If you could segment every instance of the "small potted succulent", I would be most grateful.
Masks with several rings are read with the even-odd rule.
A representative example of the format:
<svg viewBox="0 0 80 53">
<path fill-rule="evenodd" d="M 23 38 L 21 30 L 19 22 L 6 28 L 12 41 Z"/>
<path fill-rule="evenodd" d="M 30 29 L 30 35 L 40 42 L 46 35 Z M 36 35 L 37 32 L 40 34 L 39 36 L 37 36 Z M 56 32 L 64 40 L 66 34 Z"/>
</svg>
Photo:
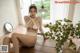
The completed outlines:
<svg viewBox="0 0 80 53">
<path fill-rule="evenodd" d="M 74 27 L 72 21 L 67 19 L 63 19 L 65 20 L 58 20 L 54 23 L 56 24 L 52 24 L 52 23 L 46 25 L 45 28 L 49 28 L 49 31 L 45 32 L 44 34 L 47 38 L 52 39 L 56 41 L 56 47 L 57 53 L 62 52 L 64 44 L 65 44 L 65 42 L 69 41 L 69 46 L 67 46 L 75 50 L 76 48 L 75 44 L 72 42 L 72 38 L 78 37 L 79 39 L 80 37 L 80 23 L 76 24 L 76 27 Z"/>
</svg>

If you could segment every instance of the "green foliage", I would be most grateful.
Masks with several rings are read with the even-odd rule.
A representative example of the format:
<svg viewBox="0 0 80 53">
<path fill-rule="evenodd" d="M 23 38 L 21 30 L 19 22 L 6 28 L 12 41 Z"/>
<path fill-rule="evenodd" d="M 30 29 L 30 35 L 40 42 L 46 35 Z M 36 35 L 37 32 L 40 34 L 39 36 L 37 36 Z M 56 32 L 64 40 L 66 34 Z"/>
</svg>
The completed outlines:
<svg viewBox="0 0 80 53">
<path fill-rule="evenodd" d="M 57 20 L 55 24 L 53 24 L 51 23 L 46 25 L 45 27 L 50 29 L 49 30 L 49 31 L 44 33 L 46 37 L 47 37 L 56 41 L 56 47 L 57 53 L 59 53 L 62 48 L 62 47 L 67 40 L 71 40 L 70 41 L 69 47 L 74 45 L 75 46 L 72 42 L 71 38 L 68 37 L 72 37 L 73 38 L 78 36 L 79 38 L 80 36 L 80 24 L 79 22 L 76 26 L 78 27 L 74 27 L 71 20 L 65 19 L 63 20 L 65 21 L 59 20 Z M 64 22 L 64 24 L 61 23 Z"/>
</svg>

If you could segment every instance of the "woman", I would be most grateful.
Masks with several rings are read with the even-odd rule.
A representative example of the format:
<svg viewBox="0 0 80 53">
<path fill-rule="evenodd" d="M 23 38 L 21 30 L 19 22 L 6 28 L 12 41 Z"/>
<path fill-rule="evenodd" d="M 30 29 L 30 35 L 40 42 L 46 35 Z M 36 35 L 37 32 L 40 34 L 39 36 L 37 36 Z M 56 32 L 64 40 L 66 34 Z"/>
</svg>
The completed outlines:
<svg viewBox="0 0 80 53">
<path fill-rule="evenodd" d="M 13 45 L 15 50 L 15 53 L 19 53 L 19 45 L 24 46 L 30 47 L 34 46 L 36 42 L 37 34 L 38 28 L 41 32 L 42 33 L 43 33 L 42 28 L 42 22 L 41 18 L 36 16 L 37 12 L 37 9 L 35 5 L 31 5 L 29 8 L 29 11 L 30 15 L 29 16 L 25 16 L 24 19 L 26 24 L 27 34 L 24 35 L 24 34 L 13 33 L 12 38 Z"/>
</svg>

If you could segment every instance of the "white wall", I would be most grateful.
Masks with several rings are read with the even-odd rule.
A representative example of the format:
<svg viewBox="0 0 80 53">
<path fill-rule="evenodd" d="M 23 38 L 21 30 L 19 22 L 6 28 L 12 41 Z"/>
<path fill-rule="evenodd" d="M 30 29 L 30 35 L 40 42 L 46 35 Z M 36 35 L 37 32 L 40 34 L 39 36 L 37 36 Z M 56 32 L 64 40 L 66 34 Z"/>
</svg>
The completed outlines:
<svg viewBox="0 0 80 53">
<path fill-rule="evenodd" d="M 51 6 L 50 10 L 52 11 L 50 11 L 51 15 L 50 13 L 51 17 L 51 21 L 54 22 L 57 20 L 60 20 L 58 19 L 63 20 L 64 18 L 68 18 L 69 8 L 69 4 L 63 3 L 55 3 L 55 1 L 61 2 L 59 1 L 65 1 L 63 0 L 51 0 Z M 64 0 L 67 1 L 71 1 L 69 0 Z"/>
<path fill-rule="evenodd" d="M 4 35 L 4 30 L 3 29 L 4 23 L 9 22 L 13 25 L 14 29 L 18 24 L 18 17 L 16 11 L 16 0 L 0 0 L 0 35 Z"/>
<path fill-rule="evenodd" d="M 73 20 L 74 25 L 75 24 L 79 22 L 80 20 L 80 3 L 77 3 L 75 6 L 75 10 Z M 79 2 L 80 2 L 80 0 L 76 0 Z"/>
</svg>

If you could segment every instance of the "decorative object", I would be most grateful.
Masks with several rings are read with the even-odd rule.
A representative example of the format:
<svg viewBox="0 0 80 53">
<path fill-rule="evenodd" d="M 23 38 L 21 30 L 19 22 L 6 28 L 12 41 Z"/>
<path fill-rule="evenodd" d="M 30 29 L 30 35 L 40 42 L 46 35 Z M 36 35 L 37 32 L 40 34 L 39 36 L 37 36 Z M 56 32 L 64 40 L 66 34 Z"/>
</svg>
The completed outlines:
<svg viewBox="0 0 80 53">
<path fill-rule="evenodd" d="M 4 24 L 4 28 L 6 33 L 9 33 L 13 31 L 13 25 L 12 27 L 11 23 L 8 22 Z"/>
<path fill-rule="evenodd" d="M 43 2 L 43 0 L 41 0 L 41 5 L 42 3 L 41 9 L 38 11 L 44 15 L 47 11 L 47 8 L 46 10 Z"/>
</svg>

